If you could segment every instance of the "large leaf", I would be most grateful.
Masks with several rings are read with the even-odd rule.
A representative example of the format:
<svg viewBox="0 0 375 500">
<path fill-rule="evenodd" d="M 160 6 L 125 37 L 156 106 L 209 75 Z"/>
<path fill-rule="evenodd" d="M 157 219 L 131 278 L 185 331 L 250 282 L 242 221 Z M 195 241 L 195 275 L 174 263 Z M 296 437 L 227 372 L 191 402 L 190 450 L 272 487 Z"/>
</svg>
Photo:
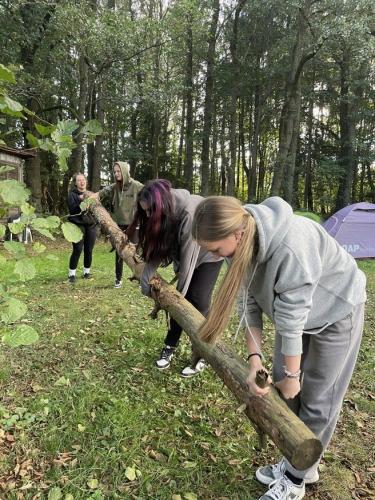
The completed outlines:
<svg viewBox="0 0 375 500">
<path fill-rule="evenodd" d="M 35 147 L 39 147 L 40 145 L 39 140 L 30 132 L 29 131 L 26 135 L 26 138 L 30 146 Z"/>
<path fill-rule="evenodd" d="M 85 123 L 85 124 L 81 130 L 81 133 L 84 134 L 99 135 L 103 133 L 103 130 L 101 125 L 99 121 L 97 120 L 90 120 Z"/>
<path fill-rule="evenodd" d="M 83 236 L 82 232 L 77 225 L 74 224 L 69 222 L 66 222 L 62 224 L 62 230 L 65 238 L 70 242 L 76 243 L 80 241 L 81 240 Z"/>
<path fill-rule="evenodd" d="M 0 181 L 0 197 L 3 199 L 4 203 L 14 206 L 19 206 L 23 204 L 28 200 L 30 193 L 28 189 L 21 183 L 13 179 L 7 179 L 9 180 Z"/>
<path fill-rule="evenodd" d="M 6 67 L 2 64 L 0 64 L 0 79 L 1 81 L 5 81 L 10 83 L 14 83 L 16 82 L 15 77 L 13 73 L 10 69 Z"/>
<path fill-rule="evenodd" d="M 4 101 L 8 109 L 15 112 L 20 112 L 23 110 L 23 106 L 17 101 L 15 101 L 8 96 L 6 95 L 3 96 L 4 100 Z"/>
<path fill-rule="evenodd" d="M 52 230 L 57 229 L 60 225 L 60 221 L 59 217 L 55 216 L 50 216 L 45 219 L 47 223 L 49 228 Z"/>
<path fill-rule="evenodd" d="M 35 207 L 34 207 L 28 203 L 23 203 L 25 204 L 22 204 L 20 208 L 21 208 L 21 213 L 26 216 L 30 216 L 34 214 L 35 212 Z"/>
<path fill-rule="evenodd" d="M 36 130 L 38 131 L 40 135 L 44 136 L 48 136 L 49 135 L 54 131 L 56 127 L 52 125 L 50 126 L 44 126 L 40 124 L 36 123 L 35 126 Z"/>
<path fill-rule="evenodd" d="M 43 218 L 37 218 L 32 221 L 31 222 L 32 227 L 41 234 L 53 240 L 55 239 L 50 231 L 51 227 L 51 224 L 47 219 Z"/>
<path fill-rule="evenodd" d="M 4 244 L 4 248 L 10 253 L 17 258 L 23 258 L 26 252 L 25 247 L 22 243 L 18 242 L 10 241 L 5 241 Z"/>
<path fill-rule="evenodd" d="M 24 303 L 17 299 L 12 297 L 7 299 L 3 306 L 1 316 L 1 320 L 5 323 L 12 323 L 22 318 L 27 311 L 27 307 Z"/>
<path fill-rule="evenodd" d="M 24 229 L 25 227 L 25 223 L 23 222 L 15 222 L 13 223 L 8 223 L 8 226 L 10 230 L 13 234 L 17 234 L 21 233 Z"/>
<path fill-rule="evenodd" d="M 35 329 L 27 325 L 19 325 L 11 331 L 8 331 L 3 335 L 2 340 L 5 344 L 11 347 L 17 347 L 23 345 L 29 345 L 33 344 L 38 341 L 39 336 Z"/>
<path fill-rule="evenodd" d="M 26 281 L 30 280 L 34 278 L 36 274 L 36 270 L 34 265 L 30 258 L 23 258 L 25 259 L 18 260 L 15 265 L 14 272 L 19 275 L 22 281 Z"/>
</svg>

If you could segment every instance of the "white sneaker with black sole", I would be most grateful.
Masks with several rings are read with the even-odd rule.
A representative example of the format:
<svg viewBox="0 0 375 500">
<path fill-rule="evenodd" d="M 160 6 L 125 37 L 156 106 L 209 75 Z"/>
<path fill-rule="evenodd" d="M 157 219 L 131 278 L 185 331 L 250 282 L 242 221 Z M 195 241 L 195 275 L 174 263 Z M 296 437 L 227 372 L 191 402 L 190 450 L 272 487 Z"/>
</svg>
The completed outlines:
<svg viewBox="0 0 375 500">
<path fill-rule="evenodd" d="M 188 366 L 183 369 L 181 373 L 181 377 L 188 378 L 193 377 L 197 375 L 204 370 L 205 366 L 206 366 L 205 363 L 204 359 L 199 359 L 195 366 Z"/>
<path fill-rule="evenodd" d="M 278 463 L 261 467 L 257 469 L 255 475 L 258 481 L 264 485 L 268 485 L 284 476 L 286 469 L 286 461 L 284 456 Z M 304 478 L 305 484 L 313 484 L 319 481 L 319 474 L 317 468 L 313 471 Z"/>
<path fill-rule="evenodd" d="M 156 360 L 156 365 L 159 370 L 163 370 L 168 368 L 174 355 L 175 349 L 174 347 L 166 345 L 161 351 L 159 359 Z"/>
<path fill-rule="evenodd" d="M 285 476 L 283 476 L 277 480 L 273 481 L 269 486 L 269 490 L 263 495 L 258 500 L 300 500 L 304 498 L 305 494 L 305 484 L 303 481 L 300 486 L 294 483 L 289 479 Z"/>
</svg>

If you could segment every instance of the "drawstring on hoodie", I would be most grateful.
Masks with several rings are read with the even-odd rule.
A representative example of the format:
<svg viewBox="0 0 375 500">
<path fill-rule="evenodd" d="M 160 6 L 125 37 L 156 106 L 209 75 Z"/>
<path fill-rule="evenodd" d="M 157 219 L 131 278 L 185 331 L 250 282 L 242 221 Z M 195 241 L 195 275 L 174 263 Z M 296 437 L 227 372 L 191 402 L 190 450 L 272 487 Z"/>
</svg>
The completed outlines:
<svg viewBox="0 0 375 500">
<path fill-rule="evenodd" d="M 254 336 L 248 323 L 247 314 L 247 304 L 249 289 L 251 285 L 255 275 L 258 266 L 258 262 L 256 260 L 254 267 L 250 280 L 246 288 L 244 286 L 243 301 L 243 310 L 236 332 L 233 339 L 233 343 L 237 342 L 238 335 L 240 330 L 243 325 L 243 322 L 245 322 L 245 326 L 248 330 L 257 349 L 263 361 L 264 357 L 262 353 L 259 345 Z"/>
</svg>

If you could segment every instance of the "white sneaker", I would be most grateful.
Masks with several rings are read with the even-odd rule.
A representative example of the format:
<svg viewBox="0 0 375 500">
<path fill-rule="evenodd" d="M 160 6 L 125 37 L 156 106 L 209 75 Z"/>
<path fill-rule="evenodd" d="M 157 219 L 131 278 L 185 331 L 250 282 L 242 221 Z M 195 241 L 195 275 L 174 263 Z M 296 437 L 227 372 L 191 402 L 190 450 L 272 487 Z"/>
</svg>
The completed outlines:
<svg viewBox="0 0 375 500">
<path fill-rule="evenodd" d="M 169 367 L 175 352 L 175 347 L 170 346 L 166 345 L 162 350 L 160 354 L 160 356 L 156 361 L 156 365 L 158 369 L 163 370 Z"/>
<path fill-rule="evenodd" d="M 255 474 L 258 481 L 263 484 L 268 485 L 284 476 L 286 468 L 286 461 L 284 457 L 277 463 L 272 465 L 267 465 L 263 467 L 258 468 Z M 308 475 L 304 478 L 305 484 L 312 484 L 318 482 L 319 478 L 319 474 L 317 468 Z"/>
<path fill-rule="evenodd" d="M 285 476 L 282 476 L 280 479 L 276 480 L 269 485 L 270 487 L 268 491 L 258 499 L 261 500 L 299 500 L 304 498 L 305 494 L 305 485 L 304 481 L 300 486 L 295 484 Z"/>
<path fill-rule="evenodd" d="M 191 367 L 192 366 L 188 366 L 183 369 L 181 373 L 181 376 L 185 378 L 189 378 L 194 376 L 198 374 L 203 371 L 205 367 L 205 363 L 204 359 L 199 359 L 195 366 Z"/>
<path fill-rule="evenodd" d="M 116 280 L 115 283 L 114 288 L 118 289 L 122 287 L 122 281 L 120 280 Z"/>
</svg>

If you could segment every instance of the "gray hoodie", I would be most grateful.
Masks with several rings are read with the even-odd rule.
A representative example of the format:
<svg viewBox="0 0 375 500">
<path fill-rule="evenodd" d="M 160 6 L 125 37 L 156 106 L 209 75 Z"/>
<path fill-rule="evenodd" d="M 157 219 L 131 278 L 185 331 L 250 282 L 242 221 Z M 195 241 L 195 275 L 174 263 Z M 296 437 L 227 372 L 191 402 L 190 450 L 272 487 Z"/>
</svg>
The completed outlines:
<svg viewBox="0 0 375 500">
<path fill-rule="evenodd" d="M 173 264 L 174 270 L 178 275 L 177 290 L 184 296 L 188 290 L 194 270 L 199 267 L 202 263 L 217 261 L 218 259 L 209 252 L 201 248 L 192 237 L 192 224 L 194 213 L 196 208 L 203 199 L 200 195 L 191 195 L 186 189 L 171 189 L 173 204 L 174 214 L 177 220 L 177 235 L 179 255 L 174 259 Z M 150 294 L 149 280 L 154 276 L 157 268 L 161 261 L 155 260 L 146 264 L 141 279 L 142 292 L 146 295 Z"/>
<path fill-rule="evenodd" d="M 272 197 L 257 205 L 245 205 L 244 208 L 251 213 L 255 220 L 258 234 L 259 247 L 255 262 L 250 266 L 246 281 L 238 300 L 240 316 L 246 311 L 247 325 L 262 328 L 262 316 L 263 312 L 272 320 L 278 333 L 282 336 L 282 354 L 287 355 L 298 355 L 302 353 L 302 333 L 314 334 L 348 315 L 354 306 L 366 301 L 365 287 L 366 283 L 365 275 L 359 270 L 355 261 L 320 225 L 305 217 L 294 215 L 291 207 L 279 197 Z"/>
<path fill-rule="evenodd" d="M 103 188 L 99 193 L 100 200 L 105 204 L 110 205 L 112 217 L 117 224 L 122 225 L 129 225 L 132 221 L 134 214 L 138 192 L 142 189 L 143 184 L 130 177 L 129 165 L 125 162 L 119 161 L 113 165 L 118 165 L 121 169 L 123 181 L 121 190 L 118 183 L 116 182 L 107 187 Z"/>
</svg>

